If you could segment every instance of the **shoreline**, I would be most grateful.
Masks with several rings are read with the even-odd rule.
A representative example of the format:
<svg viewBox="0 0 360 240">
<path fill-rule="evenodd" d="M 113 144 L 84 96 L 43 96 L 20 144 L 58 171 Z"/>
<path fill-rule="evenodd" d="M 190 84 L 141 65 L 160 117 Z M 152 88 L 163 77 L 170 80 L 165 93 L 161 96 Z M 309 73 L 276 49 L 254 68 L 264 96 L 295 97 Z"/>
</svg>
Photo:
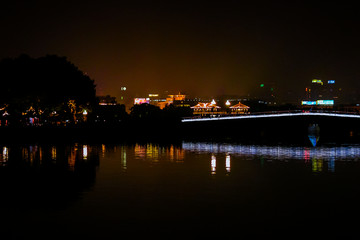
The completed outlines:
<svg viewBox="0 0 360 240">
<path fill-rule="evenodd" d="M 309 138 L 308 126 L 310 119 L 299 119 L 295 121 L 289 121 L 289 118 L 282 121 L 274 121 L 252 120 L 228 122 L 220 125 L 216 122 L 205 124 L 183 124 L 159 124 L 145 123 L 147 124 L 130 123 L 113 126 L 109 125 L 97 126 L 85 125 L 60 127 L 52 126 L 24 127 L 13 127 L 9 126 L 0 128 L 0 143 L 6 144 L 29 143 L 69 143 L 73 142 L 94 143 L 134 143 L 139 142 L 174 143 L 180 143 L 184 141 L 203 142 L 236 142 L 242 144 L 267 145 L 296 145 L 308 147 L 313 147 Z M 341 122 L 330 123 L 326 121 L 318 121 L 320 126 L 320 134 L 317 136 L 319 145 L 327 145 L 360 144 L 360 128 L 355 123 Z"/>
</svg>

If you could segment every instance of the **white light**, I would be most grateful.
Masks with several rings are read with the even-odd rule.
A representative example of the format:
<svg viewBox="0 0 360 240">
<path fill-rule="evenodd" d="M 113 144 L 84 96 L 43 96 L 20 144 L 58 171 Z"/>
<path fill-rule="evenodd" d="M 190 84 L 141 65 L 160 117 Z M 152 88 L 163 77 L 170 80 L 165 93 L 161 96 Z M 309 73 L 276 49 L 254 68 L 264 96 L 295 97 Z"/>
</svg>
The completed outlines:
<svg viewBox="0 0 360 240">
<path fill-rule="evenodd" d="M 88 150 L 87 145 L 83 145 L 83 159 L 87 159 L 88 155 Z"/>
<path fill-rule="evenodd" d="M 225 161 L 226 166 L 226 170 L 229 174 L 231 167 L 230 158 L 231 160 L 230 154 L 227 153 L 226 156 L 226 163 Z"/>
<path fill-rule="evenodd" d="M 333 117 L 354 118 L 360 118 L 360 115 L 347 114 L 329 113 L 322 113 L 306 112 L 302 112 L 300 113 L 288 113 L 268 114 L 255 115 L 235 116 L 220 117 L 214 118 L 208 118 L 188 119 L 183 119 L 182 122 L 186 122 L 205 121 L 213 121 L 222 120 L 239 119 L 260 118 L 266 118 L 283 117 L 304 116 L 324 116 Z"/>
<path fill-rule="evenodd" d="M 216 157 L 217 156 L 213 155 L 211 157 L 211 172 L 212 174 L 216 174 Z"/>
<path fill-rule="evenodd" d="M 7 147 L 3 147 L 3 153 L 2 151 L 3 155 L 3 160 L 6 161 L 8 160 L 8 148 Z"/>
</svg>

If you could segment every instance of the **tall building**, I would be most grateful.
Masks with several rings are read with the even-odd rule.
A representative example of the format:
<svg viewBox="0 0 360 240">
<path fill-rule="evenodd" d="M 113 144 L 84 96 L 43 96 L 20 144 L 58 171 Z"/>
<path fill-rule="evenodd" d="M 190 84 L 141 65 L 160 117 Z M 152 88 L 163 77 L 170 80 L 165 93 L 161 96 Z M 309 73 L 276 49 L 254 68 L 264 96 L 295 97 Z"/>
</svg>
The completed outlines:
<svg viewBox="0 0 360 240">
<path fill-rule="evenodd" d="M 341 88 L 338 88 L 336 84 L 335 80 L 321 81 L 323 80 L 317 79 L 313 79 L 311 83 L 311 86 L 306 87 L 305 90 L 305 96 L 303 100 L 302 101 L 302 105 L 309 106 L 332 106 L 339 103 L 339 97 L 341 92 Z"/>
<path fill-rule="evenodd" d="M 341 89 L 337 87 L 335 80 L 330 80 L 323 82 L 322 80 L 318 79 L 313 79 L 310 87 L 306 87 L 305 91 L 306 91 L 305 99 L 308 101 L 327 100 L 338 100 Z"/>
<path fill-rule="evenodd" d="M 99 100 L 99 105 L 117 105 L 116 97 L 113 97 L 109 95 L 105 95 L 107 96 L 98 96 Z"/>
</svg>

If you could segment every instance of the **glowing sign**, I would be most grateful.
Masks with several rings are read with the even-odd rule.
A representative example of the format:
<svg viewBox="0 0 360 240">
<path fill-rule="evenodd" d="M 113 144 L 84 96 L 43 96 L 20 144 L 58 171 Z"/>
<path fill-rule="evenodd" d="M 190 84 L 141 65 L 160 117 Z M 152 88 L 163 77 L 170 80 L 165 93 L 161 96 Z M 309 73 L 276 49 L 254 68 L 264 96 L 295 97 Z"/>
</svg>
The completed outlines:
<svg viewBox="0 0 360 240">
<path fill-rule="evenodd" d="M 313 78 L 312 83 L 315 83 L 323 85 L 323 84 L 322 80 L 318 79 L 314 79 Z"/>
<path fill-rule="evenodd" d="M 142 104 L 146 103 L 149 104 L 150 100 L 150 98 L 135 98 L 134 100 L 134 104 Z"/>
<path fill-rule="evenodd" d="M 334 100 L 317 100 L 316 103 L 316 105 L 334 105 Z"/>
<path fill-rule="evenodd" d="M 302 105 L 314 106 L 315 105 L 334 105 L 334 100 L 319 100 L 315 101 L 302 101 L 301 104 Z"/>
<path fill-rule="evenodd" d="M 315 101 L 303 101 L 302 100 L 301 105 L 316 105 L 317 102 Z"/>
<path fill-rule="evenodd" d="M 86 160 L 88 156 L 88 149 L 87 145 L 83 145 L 83 159 Z"/>
<path fill-rule="evenodd" d="M 328 80 L 328 84 L 335 84 L 335 80 Z"/>
</svg>

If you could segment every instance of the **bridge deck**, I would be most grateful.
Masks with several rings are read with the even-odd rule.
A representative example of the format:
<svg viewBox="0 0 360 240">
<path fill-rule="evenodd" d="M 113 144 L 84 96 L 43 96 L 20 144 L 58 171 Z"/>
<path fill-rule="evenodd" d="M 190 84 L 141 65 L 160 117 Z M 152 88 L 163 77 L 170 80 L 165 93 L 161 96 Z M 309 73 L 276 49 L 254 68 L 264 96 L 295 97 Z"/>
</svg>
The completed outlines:
<svg viewBox="0 0 360 240">
<path fill-rule="evenodd" d="M 221 116 L 217 117 L 197 118 L 193 118 L 183 119 L 182 122 L 194 122 L 209 121 L 230 120 L 239 119 L 260 118 L 264 118 L 285 117 L 307 116 L 320 116 L 331 117 L 352 118 L 360 118 L 360 115 L 351 113 L 328 112 L 274 112 L 269 112 L 271 113 L 255 114 L 242 115 L 232 116 Z"/>
</svg>

